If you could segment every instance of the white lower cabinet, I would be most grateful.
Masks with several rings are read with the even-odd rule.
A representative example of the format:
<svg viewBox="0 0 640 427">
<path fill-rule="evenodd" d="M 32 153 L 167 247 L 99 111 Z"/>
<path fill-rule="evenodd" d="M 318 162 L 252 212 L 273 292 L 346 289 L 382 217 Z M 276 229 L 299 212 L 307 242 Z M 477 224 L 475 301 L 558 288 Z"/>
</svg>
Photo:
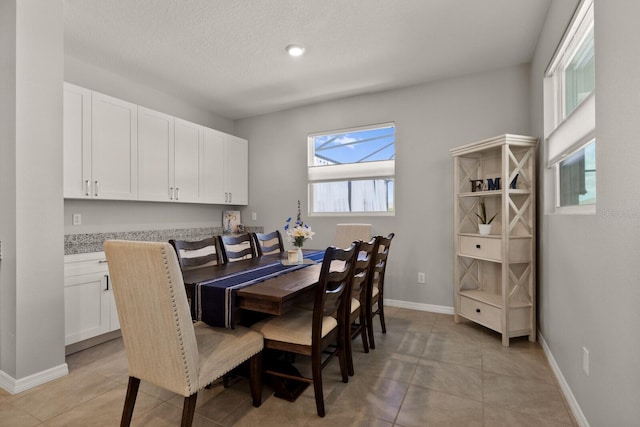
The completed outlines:
<svg viewBox="0 0 640 427">
<path fill-rule="evenodd" d="M 106 260 L 103 252 L 86 254 L 70 255 L 65 256 L 64 273 L 65 327 L 65 346 L 116 330 L 120 328 Z"/>
</svg>

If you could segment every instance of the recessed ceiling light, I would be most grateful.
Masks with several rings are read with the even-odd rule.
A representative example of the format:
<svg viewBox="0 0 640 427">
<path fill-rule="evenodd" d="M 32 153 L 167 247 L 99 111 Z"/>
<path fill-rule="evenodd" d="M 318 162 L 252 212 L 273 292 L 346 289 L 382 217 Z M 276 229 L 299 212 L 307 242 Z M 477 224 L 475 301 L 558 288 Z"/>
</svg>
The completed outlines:
<svg viewBox="0 0 640 427">
<path fill-rule="evenodd" d="M 305 50 L 306 49 L 302 46 L 293 44 L 286 47 L 286 50 L 290 56 L 297 57 L 298 57 L 304 54 Z"/>
</svg>

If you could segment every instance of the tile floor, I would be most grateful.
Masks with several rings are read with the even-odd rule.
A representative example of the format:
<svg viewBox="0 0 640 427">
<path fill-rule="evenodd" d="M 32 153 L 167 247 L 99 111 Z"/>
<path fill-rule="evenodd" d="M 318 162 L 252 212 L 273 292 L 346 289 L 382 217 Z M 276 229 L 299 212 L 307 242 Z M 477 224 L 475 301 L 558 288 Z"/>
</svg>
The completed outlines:
<svg viewBox="0 0 640 427">
<path fill-rule="evenodd" d="M 312 386 L 294 403 L 275 398 L 268 387 L 264 388 L 262 407 L 251 407 L 248 380 L 238 378 L 226 389 L 219 385 L 199 393 L 194 426 L 360 426 L 576 426 L 539 343 L 529 343 L 526 338 L 512 339 L 510 348 L 502 347 L 499 335 L 469 322 L 454 324 L 452 316 L 388 307 L 387 312 L 388 334 L 376 333 L 376 349 L 365 355 L 358 340 L 354 341 L 356 375 L 346 384 L 340 381 L 338 362 L 335 358 L 323 371 L 326 417 L 317 417 Z M 127 385 L 127 361 L 120 338 L 66 357 L 70 375 L 16 395 L 10 395 L 0 389 L 0 426 L 118 426 Z M 137 400 L 132 424 L 136 426 L 179 426 L 182 398 L 143 382 Z"/>
</svg>

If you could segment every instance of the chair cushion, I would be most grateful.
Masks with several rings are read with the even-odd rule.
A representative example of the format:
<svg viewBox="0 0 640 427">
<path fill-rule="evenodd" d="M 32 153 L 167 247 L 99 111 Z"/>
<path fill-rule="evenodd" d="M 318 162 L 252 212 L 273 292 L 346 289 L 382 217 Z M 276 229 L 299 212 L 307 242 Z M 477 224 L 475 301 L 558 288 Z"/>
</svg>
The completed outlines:
<svg viewBox="0 0 640 427">
<path fill-rule="evenodd" d="M 235 329 L 217 328 L 210 327 L 202 322 L 196 322 L 194 326 L 199 356 L 199 383 L 201 388 L 228 372 L 263 349 L 263 335 L 242 327 L 236 327 Z"/>
<path fill-rule="evenodd" d="M 352 298 L 351 303 L 351 313 L 353 313 L 357 311 L 360 307 L 361 305 L 359 300 L 355 298 Z"/>
<path fill-rule="evenodd" d="M 377 286 L 374 286 L 372 290 L 372 297 L 374 297 L 378 295 L 379 294 L 379 290 Z"/>
<path fill-rule="evenodd" d="M 251 326 L 252 330 L 259 332 L 268 340 L 291 343 L 310 346 L 312 343 L 312 336 L 311 336 L 313 312 L 308 310 L 298 309 L 295 309 L 285 314 L 266 319 Z M 323 317 L 322 332 L 322 338 L 338 326 L 336 319 L 330 316 Z"/>
</svg>

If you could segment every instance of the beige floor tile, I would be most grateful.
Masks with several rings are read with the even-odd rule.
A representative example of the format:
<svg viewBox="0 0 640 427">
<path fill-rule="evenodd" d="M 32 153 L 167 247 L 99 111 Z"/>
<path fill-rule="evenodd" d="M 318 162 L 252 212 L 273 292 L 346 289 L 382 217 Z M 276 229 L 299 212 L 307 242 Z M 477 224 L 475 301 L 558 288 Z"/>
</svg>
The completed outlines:
<svg viewBox="0 0 640 427">
<path fill-rule="evenodd" d="M 327 411 L 335 416 L 351 416 L 355 414 L 361 414 L 369 417 L 391 422 L 395 419 L 409 384 L 378 377 L 370 377 L 364 376 L 353 377 L 344 387 L 336 388 L 327 398 L 325 395 L 325 404 Z"/>
<path fill-rule="evenodd" d="M 572 419 L 565 405 L 564 399 L 558 387 L 542 382 L 518 377 L 507 376 L 483 372 L 483 400 L 486 404 L 538 417 L 546 421 L 564 424 L 571 424 Z"/>
<path fill-rule="evenodd" d="M 482 383 L 483 379 L 481 370 L 471 368 L 455 364 L 424 359 L 419 362 L 411 384 L 422 387 L 462 397 L 481 401 L 483 392 Z"/>
<path fill-rule="evenodd" d="M 451 340 L 452 333 L 445 331 L 432 332 L 422 355 L 423 358 L 457 364 L 477 369 L 482 369 L 482 345 L 474 340 L 466 341 L 457 338 Z M 458 335 L 453 333 L 456 337 Z"/>
<path fill-rule="evenodd" d="M 373 351 L 388 353 L 398 353 L 410 356 L 418 357 L 422 355 L 429 336 L 429 332 L 423 332 L 410 331 L 403 333 L 391 333 L 376 335 L 375 339 L 376 347 Z"/>
<path fill-rule="evenodd" d="M 482 414 L 482 402 L 477 401 L 415 386 L 410 386 L 399 413 L 395 425 L 405 427 L 444 426 L 483 427 Z"/>
<path fill-rule="evenodd" d="M 121 385 L 101 375 L 87 371 L 79 370 L 72 375 L 68 375 L 19 394 L 12 397 L 10 401 L 14 406 L 27 412 L 42 421 L 48 420 Z"/>
<path fill-rule="evenodd" d="M 482 351 L 483 370 L 487 372 L 491 372 L 503 375 L 508 375 L 531 379 L 548 383 L 557 386 L 557 382 L 548 362 L 545 354 L 539 344 L 512 340 L 509 347 L 505 347 L 501 345 L 488 345 L 483 342 Z"/>
<path fill-rule="evenodd" d="M 419 360 L 417 357 L 396 353 L 384 353 L 373 351 L 367 354 L 354 361 L 354 369 L 356 377 L 362 375 L 371 377 L 374 376 L 386 378 L 405 383 L 409 383 L 413 376 Z"/>
<path fill-rule="evenodd" d="M 7 427 L 12 426 L 29 427 L 39 425 L 41 421 L 25 412 L 25 411 L 17 408 L 5 400 L 1 400 L 0 403 L 0 426 L 5 426 Z"/>
<path fill-rule="evenodd" d="M 93 427 L 105 427 L 119 425 L 126 394 L 126 386 L 121 385 L 86 402 L 47 421 L 45 425 L 49 427 L 83 427 L 89 425 Z M 150 396 L 140 391 L 136 399 L 132 424 L 136 424 L 138 420 L 143 419 L 142 415 L 147 411 L 152 410 L 163 402 Z"/>
<path fill-rule="evenodd" d="M 539 417 L 490 405 L 484 404 L 484 414 L 483 418 L 485 426 L 500 427 L 538 427 L 542 426 L 549 427 L 564 427 L 571 426 L 571 423 L 567 424 L 563 423 L 558 423 Z"/>
</svg>

